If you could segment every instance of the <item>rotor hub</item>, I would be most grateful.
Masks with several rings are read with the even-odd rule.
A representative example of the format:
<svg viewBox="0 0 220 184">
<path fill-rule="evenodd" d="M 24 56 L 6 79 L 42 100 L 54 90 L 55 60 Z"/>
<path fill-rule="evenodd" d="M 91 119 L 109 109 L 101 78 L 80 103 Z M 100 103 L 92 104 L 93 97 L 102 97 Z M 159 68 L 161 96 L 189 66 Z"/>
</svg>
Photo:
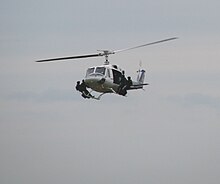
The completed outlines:
<svg viewBox="0 0 220 184">
<path fill-rule="evenodd" d="M 110 54 L 115 54 L 115 52 L 114 51 L 104 50 L 96 50 L 100 52 L 100 56 L 105 56 L 105 60 L 104 64 L 107 65 L 109 64 L 109 59 L 108 58 Z"/>
</svg>

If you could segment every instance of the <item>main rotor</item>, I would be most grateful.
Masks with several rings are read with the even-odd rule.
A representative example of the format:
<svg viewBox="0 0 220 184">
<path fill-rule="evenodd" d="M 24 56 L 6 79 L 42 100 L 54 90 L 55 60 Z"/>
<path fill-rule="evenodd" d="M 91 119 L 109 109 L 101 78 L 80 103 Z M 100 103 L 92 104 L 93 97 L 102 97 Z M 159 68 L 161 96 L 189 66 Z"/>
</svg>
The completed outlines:
<svg viewBox="0 0 220 184">
<path fill-rule="evenodd" d="M 99 52 L 100 56 L 104 56 L 105 57 L 105 61 L 104 64 L 107 65 L 109 64 L 109 59 L 108 61 L 109 55 L 114 54 L 116 53 L 114 51 L 106 50 L 96 50 Z"/>
<path fill-rule="evenodd" d="M 109 64 L 109 55 L 130 50 L 139 48 L 151 45 L 160 43 L 173 40 L 178 38 L 176 37 L 172 37 L 174 38 L 170 38 L 157 41 L 141 45 L 137 46 L 124 49 L 114 51 L 108 50 L 98 50 L 97 49 L 98 53 L 92 54 L 81 55 L 75 56 L 64 57 L 54 58 L 39 60 L 35 61 L 38 62 L 43 62 L 58 61 L 63 60 L 78 59 L 83 58 L 98 57 L 103 56 L 105 57 L 105 61 L 104 64 L 107 65 Z"/>
</svg>

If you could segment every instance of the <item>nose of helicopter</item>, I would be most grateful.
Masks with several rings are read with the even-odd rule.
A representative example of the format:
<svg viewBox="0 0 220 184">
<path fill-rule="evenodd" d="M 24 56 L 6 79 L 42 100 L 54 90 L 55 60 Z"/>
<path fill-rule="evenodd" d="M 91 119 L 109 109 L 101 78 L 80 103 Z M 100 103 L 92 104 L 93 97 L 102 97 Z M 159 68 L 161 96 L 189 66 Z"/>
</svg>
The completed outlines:
<svg viewBox="0 0 220 184">
<path fill-rule="evenodd" d="M 100 84 L 103 84 L 105 82 L 105 78 L 101 77 L 96 77 L 98 76 L 94 77 L 89 77 L 85 79 L 85 82 L 88 87 L 93 88 L 94 84 L 96 86 Z"/>
<path fill-rule="evenodd" d="M 88 77 L 85 79 L 84 80 L 87 86 L 93 90 L 99 92 L 104 92 L 106 91 L 104 83 L 105 83 L 105 78 L 101 77 L 103 76 L 97 77 L 98 76 L 94 77 L 95 76 L 91 77 L 93 76 L 89 77 Z"/>
</svg>

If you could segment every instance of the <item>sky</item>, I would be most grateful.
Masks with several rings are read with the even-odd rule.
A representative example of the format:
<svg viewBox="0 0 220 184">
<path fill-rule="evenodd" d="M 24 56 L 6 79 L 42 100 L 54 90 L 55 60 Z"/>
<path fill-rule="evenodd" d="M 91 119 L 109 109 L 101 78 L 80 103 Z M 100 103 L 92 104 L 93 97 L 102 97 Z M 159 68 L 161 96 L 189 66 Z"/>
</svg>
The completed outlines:
<svg viewBox="0 0 220 184">
<path fill-rule="evenodd" d="M 220 21 L 220 2 L 216 0 L 207 1 L 203 0 L 141 0 L 135 1 L 115 0 L 107 1 L 95 0 L 91 1 L 85 0 L 38 0 L 0 0 L 0 107 L 0 184 L 37 184 L 41 183 L 54 184 L 62 183 L 95 184 L 131 184 L 135 183 L 192 184 L 218 184 L 220 180 L 220 84 L 220 51 Z M 100 101 L 83 99 L 75 89 L 76 82 L 84 77 L 87 67 L 103 64 L 104 58 L 93 58 L 62 62 L 44 63 L 36 63 L 35 60 L 47 58 L 93 53 L 100 49 L 117 50 L 171 37 L 178 37 L 180 39 L 110 56 L 110 62 L 118 65 L 125 70 L 128 75 L 135 79 L 140 60 L 147 72 L 146 81 L 149 85 L 144 90 L 130 91 L 126 97 L 114 95 L 104 95 Z"/>
</svg>

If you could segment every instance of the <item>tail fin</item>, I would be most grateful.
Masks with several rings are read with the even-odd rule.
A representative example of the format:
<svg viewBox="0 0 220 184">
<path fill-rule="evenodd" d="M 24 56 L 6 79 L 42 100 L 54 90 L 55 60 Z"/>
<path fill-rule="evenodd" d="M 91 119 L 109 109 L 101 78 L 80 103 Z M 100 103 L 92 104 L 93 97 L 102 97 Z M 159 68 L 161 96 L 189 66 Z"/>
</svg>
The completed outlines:
<svg viewBox="0 0 220 184">
<path fill-rule="evenodd" d="M 136 72 L 138 72 L 137 81 L 139 84 L 143 84 L 144 83 L 145 75 L 145 70 L 141 69 L 140 69 Z"/>
</svg>

